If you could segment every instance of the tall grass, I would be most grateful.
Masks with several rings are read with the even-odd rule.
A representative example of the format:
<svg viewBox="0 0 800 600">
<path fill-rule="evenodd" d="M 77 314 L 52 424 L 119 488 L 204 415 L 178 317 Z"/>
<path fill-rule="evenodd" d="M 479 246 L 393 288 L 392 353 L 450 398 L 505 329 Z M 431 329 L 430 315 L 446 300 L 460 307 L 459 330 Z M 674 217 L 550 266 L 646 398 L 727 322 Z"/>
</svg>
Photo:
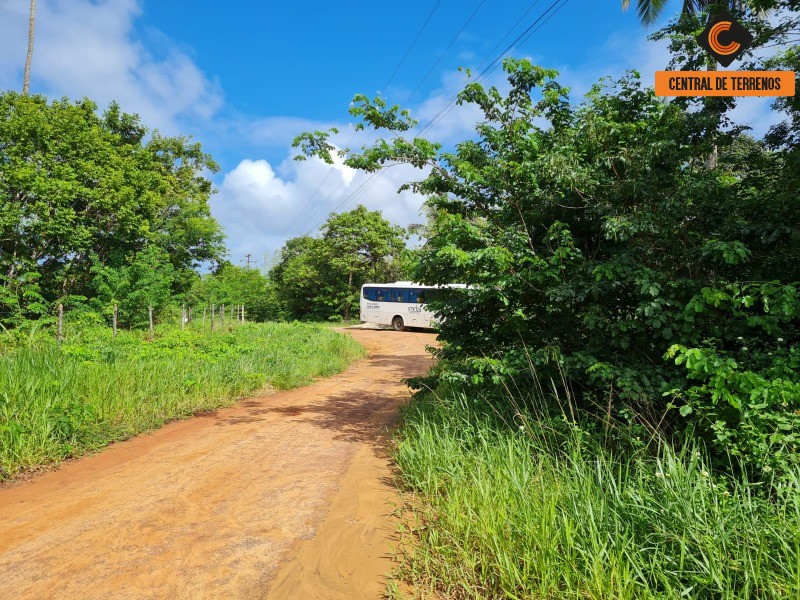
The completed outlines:
<svg viewBox="0 0 800 600">
<path fill-rule="evenodd" d="M 800 598 L 800 498 L 796 487 L 779 498 L 768 498 L 746 482 L 714 475 L 700 450 L 688 442 L 678 451 L 665 444 L 655 451 L 615 453 L 575 427 L 551 427 L 519 414 L 512 428 L 481 400 L 472 400 L 457 392 L 444 390 L 441 394 L 417 397 L 405 414 L 395 455 L 406 497 L 403 524 L 403 562 L 399 574 L 423 596 L 465 598 Z"/>
<path fill-rule="evenodd" d="M 0 361 L 0 478 L 6 478 L 19 472 L 76 455 L 163 425 L 165 422 L 231 403 L 238 397 L 267 385 L 280 389 L 292 388 L 340 371 L 363 354 L 363 348 L 352 339 L 323 328 L 301 324 L 247 324 L 210 334 L 207 329 L 158 328 L 154 341 L 147 343 L 144 333 L 121 332 L 115 340 L 106 328 L 92 328 L 68 338 L 60 348 L 51 338 L 33 334 L 27 339 L 15 340 L 12 347 L 7 339 Z"/>
</svg>

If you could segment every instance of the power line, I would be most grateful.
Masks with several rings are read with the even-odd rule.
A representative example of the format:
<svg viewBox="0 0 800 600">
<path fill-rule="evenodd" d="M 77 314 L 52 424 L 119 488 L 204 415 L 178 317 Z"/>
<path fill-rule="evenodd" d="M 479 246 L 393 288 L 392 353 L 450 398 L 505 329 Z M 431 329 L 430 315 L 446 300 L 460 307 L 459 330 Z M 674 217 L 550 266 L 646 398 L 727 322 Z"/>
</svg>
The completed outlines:
<svg viewBox="0 0 800 600">
<path fill-rule="evenodd" d="M 430 68 L 426 74 L 403 103 L 407 105 L 408 103 L 428 78 L 439 63 L 457 40 L 460 35 L 473 19 L 484 4 L 486 0 L 481 0 L 468 19 L 464 23 L 445 49 Z"/>
<path fill-rule="evenodd" d="M 335 169 L 331 166 L 327 171 L 325 177 L 321 180 L 319 184 L 313 193 L 308 200 L 290 223 L 285 229 L 286 233 L 290 231 L 300 218 L 302 214 L 308 207 L 317 195 L 319 191 L 324 184 L 328 179 Z"/>
<path fill-rule="evenodd" d="M 514 47 L 525 43 L 559 11 L 570 0 L 554 0 L 542 13 L 478 74 L 475 81 L 479 82 L 495 70 L 500 59 Z M 374 173 L 346 196 L 331 212 L 335 212 L 363 196 L 385 172 L 385 168 Z M 475 9 L 406 100 L 406 103 L 412 98 L 472 20 L 486 1 L 482 0 Z M 439 0 L 430 12 L 398 64 L 384 86 L 384 91 L 391 83 L 423 32 L 442 0 Z M 455 108 L 459 94 L 455 94 L 428 122 L 417 134 L 422 135 Z M 501 39 L 478 66 L 478 70 L 491 58 L 495 51 L 512 33 L 537 4 L 539 0 L 535 0 Z M 296 223 L 311 203 L 334 169 L 332 165 L 327 175 L 320 183 L 314 193 L 290 224 L 289 229 Z M 335 190 L 327 196 L 326 200 L 332 199 L 344 183 L 343 179 Z M 306 232 L 307 236 L 325 222 L 327 216 Z M 356 131 L 348 144 L 350 147 Z"/>
<path fill-rule="evenodd" d="M 517 45 L 524 43 L 553 17 L 569 0 L 554 0 L 550 6 L 543 12 L 498 55 L 494 58 L 478 76 L 475 81 L 480 81 L 488 75 L 497 67 L 499 59 Z M 374 173 L 347 196 L 333 209 L 333 213 L 350 204 L 364 194 L 384 174 L 385 168 Z M 458 95 L 456 94 L 428 123 L 420 132 L 420 135 L 449 113 L 455 106 Z M 525 13 L 517 21 L 480 64 L 479 67 L 486 63 L 494 52 L 536 5 L 539 0 L 534 0 Z M 438 63 L 484 3 L 482 0 L 453 39 L 448 47 L 437 60 L 434 66 Z M 306 233 L 307 236 L 325 222 L 325 218 Z"/>
<path fill-rule="evenodd" d="M 438 0 L 417 33 L 412 42 L 409 46 L 398 64 L 382 89 L 385 92 L 393 80 L 395 76 L 403 64 L 423 32 L 429 22 L 443 0 Z"/>
<path fill-rule="evenodd" d="M 478 75 L 475 80 L 477 82 L 484 80 L 487 76 L 493 72 L 499 64 L 500 59 L 515 47 L 524 43 L 534 34 L 554 15 L 570 0 L 554 0 L 554 2 L 527 28 L 483 69 Z M 421 135 L 426 131 L 439 122 L 455 108 L 458 94 L 455 94 L 441 110 L 420 130 L 419 135 Z"/>
<path fill-rule="evenodd" d="M 440 5 L 443 0 L 438 0 L 419 29 L 389 78 L 383 88 L 384 92 L 387 89 L 402 66 Z M 326 175 L 317 187 L 312 195 L 306 202 L 290 223 L 284 230 L 285 235 L 289 233 L 294 225 L 298 222 L 319 192 L 322 187 L 336 168 L 332 164 Z M 346 147 L 350 147 L 357 131 L 355 129 Z M 332 198 L 344 182 L 341 182 L 335 191 L 326 198 L 328 199 Z M 274 252 L 275 248 L 269 251 Z"/>
<path fill-rule="evenodd" d="M 330 213 L 334 213 L 339 210 L 343 209 L 350 204 L 360 196 L 363 196 L 370 187 L 384 174 L 385 168 L 370 174 L 370 176 L 355 189 L 351 192 L 330 211 Z M 327 220 L 327 216 L 307 231 L 304 235 L 308 235 L 315 230 Z"/>
<path fill-rule="evenodd" d="M 503 55 L 519 44 L 524 42 L 531 37 L 531 35 L 537 31 L 565 4 L 570 0 L 555 0 L 535 21 L 501 52 L 499 56 L 493 60 L 487 68 L 491 68 L 499 59 Z M 559 2 L 563 3 L 549 15 L 548 14 Z M 531 31 L 543 18 L 545 20 L 535 30 Z"/>
<path fill-rule="evenodd" d="M 501 58 L 513 48 L 524 43 L 555 15 L 570 0 L 554 0 L 545 11 L 540 14 L 526 29 L 486 66 L 478 75 L 474 81 L 479 82 L 492 73 L 497 66 Z M 458 94 L 455 94 L 429 121 L 418 133 L 420 136 L 438 122 L 453 109 L 458 98 Z"/>
<path fill-rule="evenodd" d="M 480 70 L 486 62 L 500 46 L 504 42 L 531 11 L 534 7 L 538 4 L 539 0 L 534 0 L 523 14 L 507 32 L 497 43 L 478 66 L 476 70 Z"/>
<path fill-rule="evenodd" d="M 458 39 L 461 34 L 472 21 L 487 0 L 480 0 L 477 6 L 453 37 L 447 46 L 407 98 L 404 104 L 407 104 L 414 95 L 428 78 L 435 68 Z M 383 169 L 373 175 L 366 181 L 353 191 L 330 212 L 335 212 L 341 208 L 350 204 L 360 195 L 363 196 L 366 192 L 383 174 Z M 420 29 L 406 52 L 384 87 L 384 91 L 393 79 L 402 64 L 419 38 L 422 32 L 441 2 L 441 0 L 439 0 L 430 13 Z M 309 230 L 306 235 L 313 231 L 326 220 L 322 219 L 316 226 Z M 328 198 L 333 197 L 344 182 L 340 182 L 340 184 Z M 531 10 L 529 9 L 525 14 Z"/>
</svg>

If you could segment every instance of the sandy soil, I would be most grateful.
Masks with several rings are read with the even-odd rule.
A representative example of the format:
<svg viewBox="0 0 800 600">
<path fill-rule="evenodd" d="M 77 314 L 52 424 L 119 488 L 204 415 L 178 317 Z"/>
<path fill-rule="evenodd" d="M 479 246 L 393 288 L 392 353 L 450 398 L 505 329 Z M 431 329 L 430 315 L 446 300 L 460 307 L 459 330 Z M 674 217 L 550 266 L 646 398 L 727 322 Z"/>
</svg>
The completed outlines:
<svg viewBox="0 0 800 600">
<path fill-rule="evenodd" d="M 385 450 L 386 432 L 396 417 L 397 407 L 409 398 L 401 379 L 426 372 L 431 363 L 424 346 L 434 342 L 431 333 L 353 330 L 349 332 L 369 349 L 370 357 L 352 366 L 348 371 L 305 388 L 240 402 L 237 406 L 168 425 L 157 432 L 116 444 L 96 456 L 74 461 L 55 471 L 22 483 L 0 487 L 0 598 L 379 598 L 384 590 L 386 572 L 391 568 L 390 551 L 394 497 Z"/>
</svg>

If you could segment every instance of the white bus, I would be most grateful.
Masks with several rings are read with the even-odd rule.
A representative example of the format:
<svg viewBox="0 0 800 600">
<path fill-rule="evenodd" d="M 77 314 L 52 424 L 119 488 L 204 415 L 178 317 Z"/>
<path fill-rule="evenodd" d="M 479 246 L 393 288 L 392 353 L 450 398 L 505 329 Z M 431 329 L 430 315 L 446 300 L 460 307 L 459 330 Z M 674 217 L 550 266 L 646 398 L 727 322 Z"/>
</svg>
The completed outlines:
<svg viewBox="0 0 800 600">
<path fill-rule="evenodd" d="M 391 325 L 394 330 L 401 331 L 407 327 L 434 328 L 436 324 L 435 314 L 426 307 L 426 294 L 433 290 L 444 288 L 466 288 L 466 284 L 450 284 L 439 286 L 428 286 L 403 281 L 392 283 L 372 283 L 364 284 L 361 289 L 360 308 L 360 322 L 384 325 Z"/>
</svg>

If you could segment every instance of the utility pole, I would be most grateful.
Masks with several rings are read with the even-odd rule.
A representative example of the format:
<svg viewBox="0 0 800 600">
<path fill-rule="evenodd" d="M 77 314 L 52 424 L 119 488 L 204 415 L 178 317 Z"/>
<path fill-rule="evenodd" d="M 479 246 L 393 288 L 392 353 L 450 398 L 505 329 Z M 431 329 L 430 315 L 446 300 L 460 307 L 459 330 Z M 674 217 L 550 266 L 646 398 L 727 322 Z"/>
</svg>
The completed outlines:
<svg viewBox="0 0 800 600">
<path fill-rule="evenodd" d="M 23 90 L 22 95 L 24 96 L 28 95 L 30 83 L 30 77 L 32 57 L 34 46 L 35 13 L 36 11 L 36 0 L 31 0 L 30 5 L 28 44 L 27 54 L 24 68 L 23 79 Z"/>
<path fill-rule="evenodd" d="M 251 261 L 252 263 L 251 258 L 252 254 L 250 253 L 249 253 L 245 255 L 246 261 L 246 268 L 249 269 L 250 267 Z"/>
</svg>

